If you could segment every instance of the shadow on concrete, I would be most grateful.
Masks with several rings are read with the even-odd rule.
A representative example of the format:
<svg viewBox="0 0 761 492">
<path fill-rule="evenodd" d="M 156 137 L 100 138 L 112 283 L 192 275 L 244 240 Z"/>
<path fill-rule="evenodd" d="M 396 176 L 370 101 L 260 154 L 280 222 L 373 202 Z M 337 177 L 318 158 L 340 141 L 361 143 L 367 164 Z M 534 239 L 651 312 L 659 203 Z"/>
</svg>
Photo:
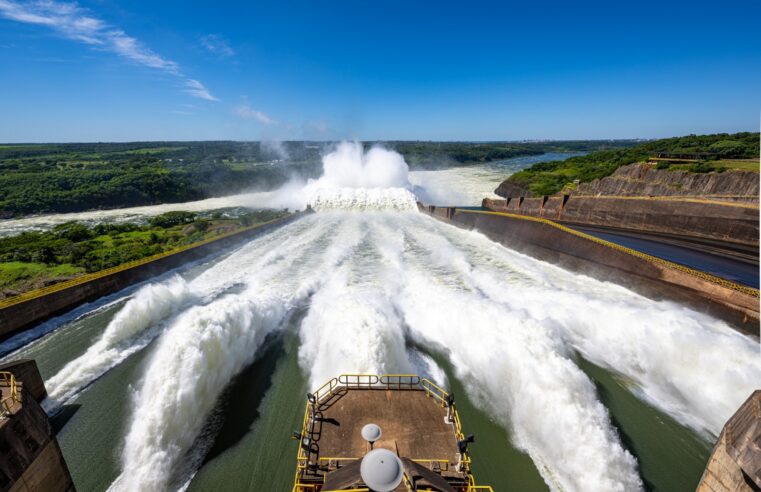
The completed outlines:
<svg viewBox="0 0 761 492">
<path fill-rule="evenodd" d="M 65 404 L 58 413 L 49 419 L 51 425 L 54 433 L 57 434 L 62 430 L 71 418 L 78 412 L 82 405 L 80 404 Z"/>
</svg>

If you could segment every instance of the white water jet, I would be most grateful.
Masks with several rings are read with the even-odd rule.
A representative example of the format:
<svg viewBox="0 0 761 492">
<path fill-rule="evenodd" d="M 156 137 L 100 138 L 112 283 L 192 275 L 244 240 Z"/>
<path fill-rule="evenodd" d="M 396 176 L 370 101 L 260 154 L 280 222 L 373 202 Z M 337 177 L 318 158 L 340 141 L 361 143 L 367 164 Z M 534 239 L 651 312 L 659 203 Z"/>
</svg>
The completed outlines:
<svg viewBox="0 0 761 492">
<path fill-rule="evenodd" d="M 313 296 L 309 312 L 302 322 L 300 333 L 301 341 L 299 352 L 299 361 L 302 367 L 309 372 L 311 387 L 318 387 L 331 378 L 343 373 L 360 374 L 412 373 L 412 365 L 406 353 L 401 321 L 390 300 L 382 294 L 350 287 L 346 271 L 339 271 Z"/>
<path fill-rule="evenodd" d="M 172 471 L 179 460 L 195 440 L 223 388 L 242 367 L 251 362 L 265 337 L 282 323 L 288 311 L 287 300 L 276 295 L 247 293 L 248 297 L 242 295 L 228 296 L 207 306 L 195 307 L 179 317 L 172 328 L 164 333 L 149 364 L 142 384 L 134 397 L 137 408 L 128 433 L 122 455 L 123 470 L 120 476 L 112 485 L 111 490 L 135 491 L 148 490 L 165 490 Z"/>
<path fill-rule="evenodd" d="M 366 189 L 342 188 L 340 189 L 316 189 L 311 194 L 310 203 L 315 211 L 348 210 L 365 212 L 370 211 L 383 211 L 418 212 L 416 196 L 406 189 L 402 188 L 378 189 Z"/>
<path fill-rule="evenodd" d="M 438 227 L 429 231 L 423 242 L 432 255 L 458 271 L 470 286 L 511 310 L 525 311 L 534 319 L 554 328 L 570 344 L 592 362 L 624 376 L 634 384 L 633 391 L 649 403 L 701 433 L 717 436 L 726 421 L 761 381 L 761 356 L 757 343 L 733 329 L 724 322 L 671 302 L 650 300 L 616 284 L 598 281 L 516 253 L 492 242 L 480 235 L 451 227 Z M 495 267 L 498 261 L 514 270 L 512 282 L 520 292 L 520 296 L 501 286 L 507 273 Z M 519 271 L 524 278 L 515 276 Z"/>
<path fill-rule="evenodd" d="M 312 299 L 300 329 L 299 361 L 315 385 L 342 372 L 419 371 L 419 353 L 406 348 L 405 337 L 449 357 L 469 396 L 509 432 L 517 446 L 527 451 L 550 486 L 568 490 L 628 491 L 642 489 L 635 460 L 622 446 L 604 406 L 598 401 L 593 384 L 574 363 L 575 350 L 603 366 L 631 377 L 641 397 L 695 427 L 713 428 L 712 412 L 726 412 L 722 399 L 736 399 L 757 375 L 748 340 L 716 321 L 673 304 L 650 301 L 617 286 L 588 279 L 496 245 L 479 234 L 456 229 L 419 214 L 323 212 L 305 217 L 275 241 L 262 241 L 243 249 L 216 272 L 199 275 L 199 285 L 222 277 L 248 286 L 243 292 L 185 311 L 162 336 L 138 392 L 123 457 L 123 472 L 113 489 L 136 490 L 163 486 L 196 437 L 211 407 L 196 400 L 200 396 L 213 403 L 229 380 L 252 359 L 264 336 L 277 329 L 292 311 Z M 354 147 L 337 153 L 330 186 L 312 187 L 320 203 L 337 202 L 336 208 L 365 210 L 371 200 L 350 198 L 364 193 L 379 197 L 377 209 L 394 210 L 394 190 L 371 187 L 346 190 L 340 181 L 366 187 L 347 158 L 366 166 L 367 159 Z M 710 396 L 702 403 L 689 395 L 707 381 Z M 398 183 L 405 174 L 398 169 L 389 173 L 388 182 Z M 606 329 L 605 318 L 609 308 L 617 327 Z M 225 362 L 217 359 L 224 350 L 232 354 Z M 680 357 L 679 350 L 685 346 L 693 354 Z M 412 187 L 403 183 L 397 188 L 408 194 Z M 717 374 L 710 374 L 714 365 L 723 364 Z M 666 336 L 668 343 L 657 344 L 658 336 Z M 307 184 L 297 189 L 302 200 Z M 741 355 L 725 357 L 731 349 Z M 281 241 L 287 254 L 278 251 Z"/>
<path fill-rule="evenodd" d="M 290 261 L 273 262 L 259 270 L 253 270 L 245 280 L 248 288 L 239 294 L 225 296 L 206 305 L 194 307 L 177 317 L 170 328 L 163 333 L 147 367 L 144 378 L 134 396 L 134 408 L 122 455 L 122 473 L 110 488 L 115 491 L 150 490 L 163 490 L 168 484 L 174 469 L 197 437 L 216 400 L 230 379 L 253 360 L 265 336 L 280 327 L 285 319 L 313 293 L 347 256 L 351 255 L 364 236 L 363 231 L 350 222 L 332 229 L 330 217 L 308 217 L 324 232 L 312 245 L 312 249 L 296 251 Z"/>
<path fill-rule="evenodd" d="M 181 277 L 177 276 L 164 283 L 149 284 L 141 288 L 114 317 L 98 340 L 90 346 L 83 355 L 71 361 L 54 376 L 47 381 L 48 397 L 43 404 L 46 410 L 51 411 L 68 400 L 84 387 L 124 360 L 130 355 L 141 349 L 154 338 L 150 335 L 138 341 L 132 340 L 149 327 L 180 309 L 196 297 Z"/>
<path fill-rule="evenodd" d="M 306 182 L 295 180 L 273 193 L 277 203 L 281 206 L 288 206 L 292 208 L 304 208 L 308 203 L 316 210 L 356 210 L 360 211 L 377 210 L 416 211 L 415 187 L 409 182 L 409 167 L 399 153 L 376 146 L 365 152 L 360 142 L 342 142 L 323 157 L 323 173 L 319 179 L 311 179 Z"/>
</svg>

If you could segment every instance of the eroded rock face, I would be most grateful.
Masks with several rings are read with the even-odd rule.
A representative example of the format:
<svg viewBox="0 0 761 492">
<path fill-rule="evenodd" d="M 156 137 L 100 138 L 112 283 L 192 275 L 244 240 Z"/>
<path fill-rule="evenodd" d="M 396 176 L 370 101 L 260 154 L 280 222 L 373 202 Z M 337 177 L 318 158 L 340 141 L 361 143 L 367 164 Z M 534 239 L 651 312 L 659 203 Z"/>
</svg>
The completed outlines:
<svg viewBox="0 0 761 492">
<path fill-rule="evenodd" d="M 581 196 L 599 195 L 608 196 L 702 196 L 707 195 L 757 198 L 759 194 L 759 174 L 751 171 L 726 171 L 722 173 L 693 173 L 682 171 L 658 170 L 653 164 L 638 163 L 620 167 L 611 176 L 578 185 L 572 195 Z"/>
<path fill-rule="evenodd" d="M 533 195 L 528 189 L 505 180 L 499 186 L 494 193 L 505 198 L 533 197 Z"/>
</svg>

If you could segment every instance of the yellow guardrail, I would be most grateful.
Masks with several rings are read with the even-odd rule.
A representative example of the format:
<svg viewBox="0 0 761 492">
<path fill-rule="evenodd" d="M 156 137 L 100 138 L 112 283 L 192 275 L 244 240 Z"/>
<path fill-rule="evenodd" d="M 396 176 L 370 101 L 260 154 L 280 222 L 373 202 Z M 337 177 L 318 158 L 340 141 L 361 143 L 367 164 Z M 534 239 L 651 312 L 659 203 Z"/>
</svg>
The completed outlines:
<svg viewBox="0 0 761 492">
<path fill-rule="evenodd" d="M 698 278 L 759 299 L 759 290 L 732 282 L 728 280 L 666 260 L 608 241 L 593 236 L 562 225 L 549 219 L 543 218 L 503 212 L 471 210 L 456 208 L 457 212 L 476 214 L 503 216 L 516 219 L 536 222 L 545 224 L 571 234 L 610 248 L 642 259 L 652 263 L 685 273 Z"/>
<path fill-rule="evenodd" d="M 404 390 L 422 390 L 426 392 L 426 396 L 435 398 L 443 408 L 447 405 L 448 392 L 428 379 L 414 374 L 386 374 L 382 375 L 366 374 L 343 374 L 329 380 L 312 393 L 314 400 L 307 402 L 301 429 L 302 440 L 306 437 L 310 437 L 310 418 L 312 405 L 319 405 L 321 401 L 331 396 L 334 391 L 340 388 L 357 389 L 369 389 L 374 388 Z M 300 444 L 297 455 L 297 465 L 292 492 L 303 492 L 317 490 L 320 485 L 301 482 L 302 472 L 307 469 L 309 461 L 309 455 Z M 472 461 L 468 453 L 464 453 L 460 462 L 461 470 L 468 475 L 468 485 L 467 492 L 486 491 L 494 491 L 490 486 L 476 485 L 470 469 Z M 457 441 L 464 439 L 460 417 L 454 404 L 451 415 Z M 318 457 L 318 463 L 333 463 L 337 464 L 343 461 L 353 461 L 361 458 L 345 457 Z M 443 470 L 449 470 L 449 461 L 438 459 L 413 459 L 412 461 L 432 465 L 437 462 Z M 405 475 L 405 483 L 409 489 L 413 490 L 409 481 Z M 369 489 L 364 488 L 348 489 L 354 491 L 364 491 Z M 417 489 L 423 491 L 427 489 Z"/>
<path fill-rule="evenodd" d="M 117 266 L 80 276 L 67 281 L 56 283 L 46 287 L 29 291 L 0 301 L 0 309 L 1 309 L 49 294 L 105 277 L 182 252 L 200 247 L 213 242 L 257 229 L 284 220 L 287 216 L 215 236 L 170 250 L 137 260 L 121 264 Z"/>
<path fill-rule="evenodd" d="M 10 388 L 10 394 L 0 401 L 0 407 L 4 408 L 7 413 L 11 413 L 16 403 L 20 403 L 20 399 L 18 393 L 18 389 L 15 377 L 12 373 L 3 370 L 0 374 L 0 385 Z"/>
</svg>

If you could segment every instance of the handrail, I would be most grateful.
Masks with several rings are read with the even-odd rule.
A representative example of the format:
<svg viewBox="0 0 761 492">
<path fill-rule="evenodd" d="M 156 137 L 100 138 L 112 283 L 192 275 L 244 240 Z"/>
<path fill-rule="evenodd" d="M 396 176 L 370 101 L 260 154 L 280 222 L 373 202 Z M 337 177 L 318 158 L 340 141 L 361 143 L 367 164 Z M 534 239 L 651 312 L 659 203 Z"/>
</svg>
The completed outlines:
<svg viewBox="0 0 761 492">
<path fill-rule="evenodd" d="M 448 404 L 448 392 L 427 378 L 414 374 L 385 374 L 381 375 L 367 374 L 342 374 L 327 381 L 312 393 L 315 399 L 307 401 L 301 432 L 302 439 L 311 437 L 311 416 L 323 399 L 330 396 L 337 388 L 358 389 L 380 389 L 387 388 L 401 390 L 425 390 L 427 397 L 434 397 L 443 407 Z M 303 492 L 319 489 L 319 484 L 308 484 L 301 482 L 301 472 L 307 469 L 309 462 L 309 455 L 300 443 L 297 455 L 297 465 L 292 492 Z M 476 492 L 480 491 L 493 492 L 492 487 L 485 485 L 476 485 L 470 467 L 472 460 L 468 452 L 464 452 L 459 462 L 460 470 L 468 475 L 468 487 L 466 492 Z M 452 403 L 450 417 L 455 433 L 455 437 L 459 441 L 464 439 L 460 417 L 455 405 Z M 317 457 L 318 462 L 329 462 L 352 461 L 360 458 Z M 431 464 L 435 462 L 444 463 L 449 468 L 449 460 L 423 459 L 412 459 L 416 462 Z M 360 488 L 351 490 L 356 491 L 369 490 Z"/>
<path fill-rule="evenodd" d="M 16 403 L 20 403 L 17 384 L 14 374 L 6 371 L 0 371 L 0 385 L 6 386 L 10 388 L 10 395 L 5 398 L 3 398 L 0 404 L 9 415 Z"/>
</svg>

